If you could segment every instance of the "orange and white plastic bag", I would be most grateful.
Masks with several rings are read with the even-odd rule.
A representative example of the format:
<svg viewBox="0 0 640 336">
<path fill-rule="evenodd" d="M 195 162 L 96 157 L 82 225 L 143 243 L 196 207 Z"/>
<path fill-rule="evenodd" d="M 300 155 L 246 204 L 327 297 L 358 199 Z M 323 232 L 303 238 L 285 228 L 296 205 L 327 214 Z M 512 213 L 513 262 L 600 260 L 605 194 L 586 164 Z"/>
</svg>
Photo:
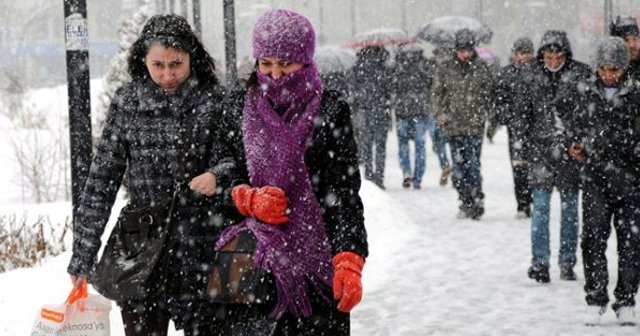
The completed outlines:
<svg viewBox="0 0 640 336">
<path fill-rule="evenodd" d="M 74 288 L 69 295 L 64 304 L 48 304 L 43 306 L 40 310 L 36 318 L 30 336 L 110 336 L 110 321 L 109 316 L 111 308 L 111 301 L 99 295 L 89 295 L 86 281 L 78 288 Z"/>
</svg>

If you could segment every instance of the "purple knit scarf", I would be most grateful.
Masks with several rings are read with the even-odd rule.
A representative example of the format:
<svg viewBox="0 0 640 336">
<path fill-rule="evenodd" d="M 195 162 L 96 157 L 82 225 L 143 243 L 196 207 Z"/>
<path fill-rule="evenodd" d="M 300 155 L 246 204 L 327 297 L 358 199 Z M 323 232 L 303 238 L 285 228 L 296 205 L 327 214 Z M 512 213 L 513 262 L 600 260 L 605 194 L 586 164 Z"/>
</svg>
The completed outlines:
<svg viewBox="0 0 640 336">
<path fill-rule="evenodd" d="M 243 113 L 243 139 L 251 185 L 258 188 L 267 185 L 281 187 L 289 198 L 289 222 L 283 225 L 266 224 L 252 217 L 248 217 L 241 223 L 226 230 L 216 245 L 217 250 L 247 228 L 257 237 L 257 245 L 253 260 L 256 266 L 269 270 L 274 274 L 277 290 L 277 303 L 270 316 L 279 319 L 285 311 L 297 317 L 309 317 L 312 311 L 307 289 L 308 283 L 320 293 L 326 293 L 331 286 L 332 272 L 330 246 L 326 235 L 320 205 L 313 191 L 309 174 L 304 159 L 307 147 L 311 140 L 315 117 L 318 115 L 322 92 L 322 86 L 315 64 L 310 64 L 305 68 L 275 80 L 263 75 L 258 76 L 259 87 L 247 92 Z M 285 112 L 279 115 L 274 109 Z"/>
</svg>

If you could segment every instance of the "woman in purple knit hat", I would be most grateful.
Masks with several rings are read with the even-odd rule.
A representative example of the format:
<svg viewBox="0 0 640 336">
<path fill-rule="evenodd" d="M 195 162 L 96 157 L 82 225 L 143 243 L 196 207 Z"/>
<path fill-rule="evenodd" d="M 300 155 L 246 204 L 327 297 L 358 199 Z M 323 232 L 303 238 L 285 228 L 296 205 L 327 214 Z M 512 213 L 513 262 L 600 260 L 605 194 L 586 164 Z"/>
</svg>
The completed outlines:
<svg viewBox="0 0 640 336">
<path fill-rule="evenodd" d="M 247 229 L 255 235 L 257 243 L 254 259 L 256 266 L 269 270 L 274 275 L 277 292 L 276 301 L 267 306 L 230 306 L 226 318 L 232 334 L 240 329 L 245 335 L 247 328 L 260 335 L 350 335 L 349 313 L 362 297 L 361 273 L 368 251 L 362 203 L 358 194 L 361 182 L 359 173 L 356 144 L 354 140 L 349 108 L 337 92 L 324 91 L 313 56 L 315 48 L 315 33 L 312 25 L 306 17 L 287 9 L 270 10 L 258 19 L 253 32 L 253 55 L 256 60 L 256 66 L 244 89 L 231 94 L 225 108 L 227 117 L 234 119 L 237 129 L 229 132 L 238 146 L 239 162 L 246 162 L 249 183 L 234 186 L 232 196 L 238 212 L 246 217 L 242 222 L 225 230 L 217 244 L 217 249 Z"/>
</svg>

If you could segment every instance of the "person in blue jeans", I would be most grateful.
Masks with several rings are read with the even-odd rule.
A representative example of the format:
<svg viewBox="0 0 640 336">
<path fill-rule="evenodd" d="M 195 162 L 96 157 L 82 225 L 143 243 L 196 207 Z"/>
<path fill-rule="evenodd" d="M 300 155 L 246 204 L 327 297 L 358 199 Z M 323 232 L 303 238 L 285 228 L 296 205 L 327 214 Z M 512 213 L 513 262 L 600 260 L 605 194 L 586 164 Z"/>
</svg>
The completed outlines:
<svg viewBox="0 0 640 336">
<path fill-rule="evenodd" d="M 394 108 L 396 115 L 397 135 L 398 139 L 400 164 L 403 174 L 402 187 L 409 188 L 412 184 L 414 189 L 420 189 L 423 176 L 425 172 L 425 161 L 426 157 L 425 144 L 425 135 L 429 125 L 429 116 L 433 114 L 433 109 L 431 105 L 429 91 L 433 80 L 434 62 L 424 57 L 422 49 L 411 45 L 402 47 L 396 57 L 396 65 L 394 71 Z M 415 145 L 415 162 L 413 170 L 411 164 L 409 142 L 412 138 Z"/>
<path fill-rule="evenodd" d="M 434 114 L 430 114 L 427 120 L 427 128 L 430 138 L 432 142 L 432 148 L 438 159 L 441 170 L 441 175 L 438 183 L 442 186 L 446 186 L 449 177 L 452 171 L 450 163 L 447 154 L 447 141 L 446 137 L 444 133 L 437 124 L 435 118 L 435 112 Z"/>
<path fill-rule="evenodd" d="M 529 278 L 542 283 L 550 283 L 549 266 L 550 251 L 549 244 L 549 219 L 551 193 L 555 187 L 560 193 L 561 203 L 561 221 L 559 265 L 561 280 L 577 280 L 573 269 L 576 263 L 576 254 L 578 239 L 578 220 L 579 170 L 577 162 L 570 157 L 568 151 L 570 140 L 566 135 L 567 130 L 558 111 L 560 93 L 585 85 L 591 74 L 590 68 L 585 64 L 574 60 L 568 38 L 565 32 L 551 30 L 544 33 L 537 55 L 536 61 L 523 72 L 523 90 L 518 90 L 520 104 L 525 118 L 521 119 L 528 132 L 527 139 L 529 147 L 529 164 L 528 179 L 532 192 L 531 240 L 532 250 L 531 266 L 527 272 Z"/>
<path fill-rule="evenodd" d="M 470 136 L 453 136 L 449 137 L 449 144 L 451 149 L 452 163 L 452 183 L 460 195 L 462 204 L 473 204 L 479 200 L 483 200 L 485 195 L 482 190 L 481 162 L 480 164 L 483 134 Z M 460 214 L 458 218 L 466 218 L 465 214 Z M 477 213 L 478 219 L 483 213 Z"/>
</svg>

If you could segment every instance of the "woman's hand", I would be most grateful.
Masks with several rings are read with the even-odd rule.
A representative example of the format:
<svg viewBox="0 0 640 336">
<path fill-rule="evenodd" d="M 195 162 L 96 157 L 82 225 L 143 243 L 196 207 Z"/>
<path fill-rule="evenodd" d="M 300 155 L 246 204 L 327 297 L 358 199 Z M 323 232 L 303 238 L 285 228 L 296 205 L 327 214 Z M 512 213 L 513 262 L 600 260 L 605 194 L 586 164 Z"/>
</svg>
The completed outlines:
<svg viewBox="0 0 640 336">
<path fill-rule="evenodd" d="M 189 188 L 192 190 L 209 197 L 213 196 L 215 194 L 217 186 L 217 181 L 216 176 L 210 172 L 206 172 L 192 179 L 189 183 Z"/>
<path fill-rule="evenodd" d="M 80 288 L 83 282 L 86 281 L 86 278 L 82 276 L 75 274 L 73 274 L 69 273 L 73 287 L 76 289 Z"/>
</svg>

